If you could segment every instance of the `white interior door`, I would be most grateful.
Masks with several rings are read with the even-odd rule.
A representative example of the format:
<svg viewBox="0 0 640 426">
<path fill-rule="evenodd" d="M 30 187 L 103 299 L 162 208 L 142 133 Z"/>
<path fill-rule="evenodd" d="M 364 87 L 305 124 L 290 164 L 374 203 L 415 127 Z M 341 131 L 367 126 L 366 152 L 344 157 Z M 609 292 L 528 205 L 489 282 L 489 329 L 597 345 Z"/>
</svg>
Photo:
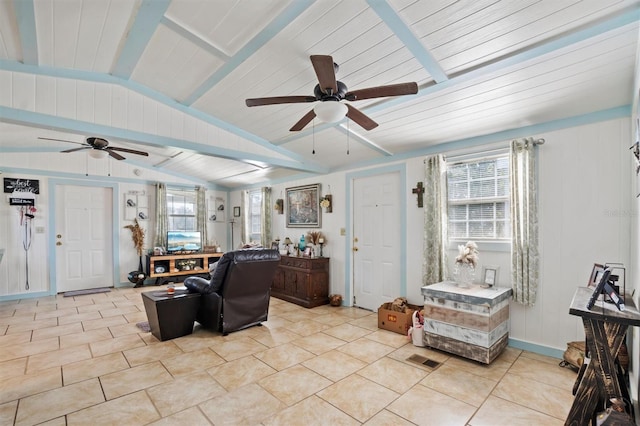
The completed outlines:
<svg viewBox="0 0 640 426">
<path fill-rule="evenodd" d="M 56 185 L 56 228 L 55 232 L 56 246 L 56 288 L 57 292 L 113 286 L 113 280 L 112 229 L 113 225 L 112 210 L 112 188 L 65 185 Z"/>
<path fill-rule="evenodd" d="M 353 246 L 354 296 L 354 305 L 375 311 L 382 303 L 392 300 L 400 295 L 401 265 L 400 247 L 401 241 L 400 176 L 398 172 L 353 180 Z"/>
</svg>

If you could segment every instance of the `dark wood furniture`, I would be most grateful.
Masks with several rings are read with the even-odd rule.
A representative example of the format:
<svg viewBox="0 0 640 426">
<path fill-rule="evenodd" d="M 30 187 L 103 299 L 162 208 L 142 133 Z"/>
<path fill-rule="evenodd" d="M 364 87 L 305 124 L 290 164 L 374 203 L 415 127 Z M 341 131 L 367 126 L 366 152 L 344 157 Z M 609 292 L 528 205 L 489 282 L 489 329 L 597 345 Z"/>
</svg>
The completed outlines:
<svg viewBox="0 0 640 426">
<path fill-rule="evenodd" d="M 151 278 L 156 278 L 156 285 L 160 285 L 164 281 L 171 277 L 184 276 L 190 276 L 198 274 L 208 274 L 209 270 L 209 264 L 213 263 L 219 260 L 223 253 L 192 253 L 188 254 L 182 254 L 162 255 L 158 256 L 152 255 L 147 255 L 147 275 Z M 183 266 L 180 264 L 189 262 L 194 265 Z M 194 267 L 202 268 L 197 270 Z"/>
<path fill-rule="evenodd" d="M 323 257 L 312 258 L 308 257 L 282 256 L 272 284 L 271 295 L 277 298 L 291 302 L 307 308 L 311 308 L 317 306 L 329 303 L 329 258 Z"/>
<path fill-rule="evenodd" d="M 168 295 L 166 290 L 161 291 L 143 292 L 142 296 L 152 335 L 163 341 L 187 335 L 192 333 L 200 301 L 200 294 L 189 293 L 185 290 L 176 290 L 175 295 Z"/>
<path fill-rule="evenodd" d="M 607 407 L 611 406 L 615 409 L 624 409 L 623 397 L 628 394 L 624 383 L 620 383 L 615 361 L 618 355 L 619 350 L 623 343 L 629 326 L 640 326 L 640 314 L 631 297 L 626 297 L 624 311 L 619 311 L 614 304 L 597 301 L 590 311 L 586 308 L 587 302 L 595 289 L 588 287 L 579 287 L 575 293 L 568 313 L 581 317 L 584 325 L 588 358 L 580 371 L 574 387 L 575 398 L 564 425 L 571 425 L 580 426 L 590 424 L 597 411 L 604 411 L 603 402 Z"/>
</svg>

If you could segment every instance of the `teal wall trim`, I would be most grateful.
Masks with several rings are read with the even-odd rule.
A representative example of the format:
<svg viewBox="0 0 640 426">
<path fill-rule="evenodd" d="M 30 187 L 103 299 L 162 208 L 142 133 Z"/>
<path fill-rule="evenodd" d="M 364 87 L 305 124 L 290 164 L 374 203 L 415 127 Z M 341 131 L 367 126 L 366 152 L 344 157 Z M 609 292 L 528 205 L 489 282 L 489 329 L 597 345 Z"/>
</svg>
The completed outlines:
<svg viewBox="0 0 640 426">
<path fill-rule="evenodd" d="M 34 0 L 15 0 L 13 3 L 15 10 L 20 38 L 22 57 L 24 64 L 35 65 L 39 64 L 38 54 L 37 33 L 35 19 Z"/>
<path fill-rule="evenodd" d="M 112 219 L 113 223 L 112 230 L 113 283 L 114 287 L 120 280 L 119 234 L 120 230 L 119 199 L 120 198 L 119 185 L 116 183 L 101 181 L 77 180 L 61 179 L 53 178 L 48 181 L 49 199 L 48 205 L 49 213 L 49 219 L 48 223 L 49 235 L 48 247 L 49 253 L 49 272 L 50 294 L 53 295 L 57 294 L 57 265 L 55 240 L 56 218 L 56 189 L 58 185 L 71 185 L 93 187 L 103 187 L 112 189 Z"/>
<path fill-rule="evenodd" d="M 402 189 L 407 187 L 406 182 L 406 164 L 401 163 L 378 168 L 359 171 L 346 174 L 345 179 L 346 200 L 345 213 L 345 273 L 344 280 L 345 286 L 343 303 L 349 306 L 353 306 L 353 270 L 351 244 L 353 238 L 352 231 L 353 227 L 352 218 L 353 207 L 352 202 L 352 193 L 353 181 L 357 179 L 389 173 L 400 173 L 400 200 L 401 212 L 407 211 L 404 207 L 407 203 L 407 193 Z M 401 237 L 400 246 L 400 260 L 406 262 L 407 246 L 407 222 L 406 213 L 400 217 L 400 233 Z M 407 281 L 406 266 L 401 268 L 400 279 L 400 296 L 407 296 Z"/>
<path fill-rule="evenodd" d="M 0 296 L 0 301 L 8 301 L 24 299 L 30 299 L 50 296 L 55 294 L 56 293 L 46 292 L 36 292 L 34 293 L 30 293 L 20 294 L 14 295 Z"/>
<path fill-rule="evenodd" d="M 509 338 L 508 342 L 508 346 L 526 351 L 531 352 L 542 355 L 555 358 L 562 360 L 564 351 L 546 346 L 541 345 L 519 340 L 515 339 Z"/>
</svg>

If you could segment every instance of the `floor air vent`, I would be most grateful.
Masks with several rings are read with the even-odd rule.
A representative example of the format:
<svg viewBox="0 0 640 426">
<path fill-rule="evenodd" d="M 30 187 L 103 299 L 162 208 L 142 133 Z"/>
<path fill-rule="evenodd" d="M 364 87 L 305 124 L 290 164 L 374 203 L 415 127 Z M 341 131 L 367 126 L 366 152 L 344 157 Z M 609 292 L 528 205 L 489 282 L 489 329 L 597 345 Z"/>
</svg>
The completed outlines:
<svg viewBox="0 0 640 426">
<path fill-rule="evenodd" d="M 406 359 L 408 360 L 407 361 L 426 366 L 430 368 L 435 369 L 440 366 L 441 363 L 430 359 L 420 355 L 415 354 Z"/>
</svg>

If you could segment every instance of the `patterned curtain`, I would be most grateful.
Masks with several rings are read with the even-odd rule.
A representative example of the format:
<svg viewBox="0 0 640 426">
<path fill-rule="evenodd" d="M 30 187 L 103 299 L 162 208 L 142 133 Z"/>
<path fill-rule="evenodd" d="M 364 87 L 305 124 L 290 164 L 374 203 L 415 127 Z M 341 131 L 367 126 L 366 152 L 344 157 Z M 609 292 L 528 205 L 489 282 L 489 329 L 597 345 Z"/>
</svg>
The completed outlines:
<svg viewBox="0 0 640 426">
<path fill-rule="evenodd" d="M 249 191 L 242 191 L 241 202 L 241 220 L 240 224 L 241 234 L 241 244 L 245 244 L 248 240 L 248 236 L 249 234 L 247 230 L 248 223 L 247 216 L 247 212 L 246 205 L 249 203 L 247 202 Z M 234 225 L 232 222 L 232 228 Z"/>
<path fill-rule="evenodd" d="M 428 285 L 443 281 L 448 277 L 447 255 L 446 246 L 448 241 L 447 226 L 447 199 L 446 164 L 443 155 L 435 155 L 425 159 L 424 200 L 423 269 L 423 285 Z"/>
<path fill-rule="evenodd" d="M 271 193 L 271 187 L 262 187 L 261 190 L 262 199 L 261 210 L 261 243 L 263 247 L 269 248 L 271 247 L 272 233 L 272 216 Z"/>
<path fill-rule="evenodd" d="M 155 241 L 154 245 L 157 247 L 167 248 L 167 228 L 168 226 L 167 209 L 166 184 L 158 182 L 156 185 L 156 224 Z"/>
<path fill-rule="evenodd" d="M 206 188 L 200 186 L 196 186 L 196 225 L 197 229 L 202 237 L 202 245 L 206 245 L 208 240 L 207 229 L 207 217 L 206 194 Z"/>
<path fill-rule="evenodd" d="M 512 239 L 511 257 L 512 263 L 512 286 L 514 300 L 528 306 L 534 306 L 539 279 L 538 222 L 537 200 L 536 157 L 537 149 L 535 143 L 531 139 L 520 142 L 515 140 L 511 142 L 510 153 L 510 168 L 511 225 Z"/>
</svg>

